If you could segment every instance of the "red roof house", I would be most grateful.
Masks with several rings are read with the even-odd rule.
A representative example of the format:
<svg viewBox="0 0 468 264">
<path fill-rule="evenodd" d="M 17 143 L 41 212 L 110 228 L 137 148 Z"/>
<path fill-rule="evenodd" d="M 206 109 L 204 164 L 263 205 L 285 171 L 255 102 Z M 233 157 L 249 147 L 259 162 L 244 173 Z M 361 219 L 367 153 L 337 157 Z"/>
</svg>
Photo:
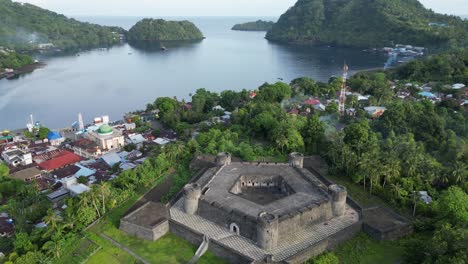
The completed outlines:
<svg viewBox="0 0 468 264">
<path fill-rule="evenodd" d="M 52 159 L 43 162 L 37 165 L 43 170 L 52 171 L 66 166 L 74 164 L 82 160 L 83 159 L 79 156 L 69 151 L 62 151 L 60 155 Z"/>
<path fill-rule="evenodd" d="M 315 105 L 313 106 L 318 105 L 321 103 L 319 100 L 310 98 L 303 103 L 306 105 Z"/>
</svg>

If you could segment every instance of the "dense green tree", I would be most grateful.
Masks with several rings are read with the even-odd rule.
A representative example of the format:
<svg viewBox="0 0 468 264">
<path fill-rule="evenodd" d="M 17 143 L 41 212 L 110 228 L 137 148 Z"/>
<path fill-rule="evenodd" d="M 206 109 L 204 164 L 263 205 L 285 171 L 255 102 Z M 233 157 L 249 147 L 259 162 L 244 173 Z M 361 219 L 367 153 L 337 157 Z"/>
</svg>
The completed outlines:
<svg viewBox="0 0 468 264">
<path fill-rule="evenodd" d="M 41 126 L 38 131 L 38 138 L 42 140 L 47 138 L 48 135 L 50 131 L 50 129 L 46 127 Z"/>
<path fill-rule="evenodd" d="M 52 43 L 57 47 L 63 49 L 105 46 L 120 43 L 119 33 L 124 33 L 123 28 L 111 27 L 106 27 L 88 23 L 81 22 L 27 3 L 19 3 L 9 0 L 0 0 L 0 15 L 1 19 L 0 26 L 0 46 L 13 47 L 19 49 L 37 48 L 38 44 L 45 43 Z"/>
<path fill-rule="evenodd" d="M 259 87 L 259 91 L 255 99 L 261 101 L 273 103 L 275 102 L 280 103 L 284 100 L 290 98 L 292 94 L 292 90 L 290 86 L 287 84 L 282 82 L 278 82 L 274 84 L 270 84 L 266 83 Z"/>
<path fill-rule="evenodd" d="M 453 223 L 461 223 L 468 224 L 468 194 L 464 192 L 461 188 L 455 186 L 451 186 L 447 191 L 444 191 L 442 195 L 437 202 L 437 206 L 439 213 L 439 215 L 448 221 L 450 221 Z"/>
<path fill-rule="evenodd" d="M 423 46 L 430 44 L 439 48 L 444 47 L 450 48 L 455 47 L 464 47 L 467 42 L 467 31 L 468 23 L 459 17 L 437 14 L 423 6 L 418 0 L 376 0 L 372 1 L 362 0 L 335 1 L 321 0 L 301 0 L 286 11 L 267 33 L 266 38 L 273 41 L 292 43 L 319 45 L 333 45 L 363 47 L 377 47 L 392 46 L 397 43 L 405 43 Z M 430 22 L 442 23 L 442 20 L 447 26 L 430 26 Z"/>
<path fill-rule="evenodd" d="M 1 163 L 0 164 L 0 178 L 3 177 L 5 177 L 9 175 L 9 170 L 8 166 L 6 166 L 3 162 Z"/>
<path fill-rule="evenodd" d="M 218 104 L 220 99 L 218 94 L 213 92 L 207 91 L 206 89 L 202 88 L 197 90 L 195 94 L 192 97 L 192 103 L 193 111 L 199 113 L 207 113 L 213 110 L 213 106 L 214 107 Z"/>
<path fill-rule="evenodd" d="M 160 115 L 164 116 L 165 114 L 170 113 L 174 111 L 178 108 L 178 103 L 175 99 L 167 97 L 161 97 L 157 98 L 154 104 L 155 108 L 160 110 Z"/>
<path fill-rule="evenodd" d="M 250 22 L 239 24 L 237 24 L 232 27 L 232 30 L 247 31 L 267 31 L 271 29 L 274 23 L 275 22 L 269 21 L 258 20 L 254 22 Z"/>
<path fill-rule="evenodd" d="M 154 19 L 146 18 L 136 23 L 128 32 L 127 39 L 131 42 L 137 42 L 141 41 L 148 42 L 170 41 L 185 40 L 199 40 L 204 38 L 202 33 L 192 22 L 184 20 L 185 21 L 168 21 L 161 19 Z"/>
<path fill-rule="evenodd" d="M 324 124 L 320 120 L 318 115 L 311 115 L 307 120 L 307 124 L 303 129 L 301 134 L 304 140 L 305 147 L 307 152 L 313 154 L 319 154 L 322 150 L 323 145 L 325 142 L 325 131 Z"/>
</svg>

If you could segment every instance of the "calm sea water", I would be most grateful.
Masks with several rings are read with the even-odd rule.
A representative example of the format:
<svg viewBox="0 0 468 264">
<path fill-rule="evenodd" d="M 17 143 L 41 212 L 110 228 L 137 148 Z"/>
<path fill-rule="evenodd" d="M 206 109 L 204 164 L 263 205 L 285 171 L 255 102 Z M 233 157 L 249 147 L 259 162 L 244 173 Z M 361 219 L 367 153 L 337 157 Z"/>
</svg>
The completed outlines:
<svg viewBox="0 0 468 264">
<path fill-rule="evenodd" d="M 144 108 L 146 104 L 161 96 L 176 96 L 180 99 L 189 99 L 189 94 L 202 87 L 213 91 L 250 89 L 254 89 L 266 82 L 274 82 L 281 78 L 288 82 L 297 77 L 308 76 L 318 80 L 326 81 L 333 75 L 340 75 L 344 60 L 353 71 L 384 66 L 385 60 L 384 56 L 359 50 L 327 47 L 317 48 L 308 48 L 280 45 L 271 43 L 264 39 L 265 32 L 243 32 L 230 30 L 233 24 L 259 19 L 246 17 L 212 17 L 198 18 L 193 17 L 185 19 L 193 21 L 203 32 L 207 39 L 197 43 L 165 44 L 168 50 L 164 52 L 157 47 L 133 47 L 127 44 L 106 49 L 98 49 L 77 54 L 40 58 L 47 63 L 46 67 L 12 81 L 0 80 L 0 129 L 11 129 L 24 127 L 30 114 L 47 126 L 55 128 L 68 126 L 76 120 L 79 112 L 83 113 L 86 124 L 96 115 L 110 115 L 111 120 L 119 120 L 125 112 Z M 141 18 L 135 17 L 78 17 L 79 20 L 108 25 L 117 25 L 128 29 Z M 262 18 L 272 20 L 276 18 Z"/>
</svg>

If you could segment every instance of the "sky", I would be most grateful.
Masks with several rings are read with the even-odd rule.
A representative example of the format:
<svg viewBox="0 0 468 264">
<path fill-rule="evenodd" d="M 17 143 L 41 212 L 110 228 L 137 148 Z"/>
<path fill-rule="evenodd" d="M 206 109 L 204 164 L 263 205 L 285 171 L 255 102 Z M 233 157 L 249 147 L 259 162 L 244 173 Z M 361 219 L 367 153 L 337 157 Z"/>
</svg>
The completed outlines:
<svg viewBox="0 0 468 264">
<path fill-rule="evenodd" d="M 297 1 L 295 0 L 22 0 L 19 2 L 27 2 L 60 13 L 68 15 L 89 15 L 144 16 L 255 16 L 259 17 L 266 16 L 279 16 Z M 435 12 L 459 15 L 468 15 L 468 7 L 467 0 L 419 0 L 428 8 L 432 8 Z"/>
</svg>

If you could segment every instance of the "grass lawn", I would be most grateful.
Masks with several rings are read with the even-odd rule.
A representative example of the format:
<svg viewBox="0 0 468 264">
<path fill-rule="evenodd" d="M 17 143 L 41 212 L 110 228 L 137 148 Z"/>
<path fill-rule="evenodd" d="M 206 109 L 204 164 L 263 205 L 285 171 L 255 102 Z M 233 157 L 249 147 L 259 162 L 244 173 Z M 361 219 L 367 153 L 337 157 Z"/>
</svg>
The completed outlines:
<svg viewBox="0 0 468 264">
<path fill-rule="evenodd" d="M 130 236 L 115 228 L 109 228 L 103 232 L 121 244 L 127 247 L 148 261 L 157 264 L 161 263 L 162 264 L 166 263 L 168 264 L 187 263 L 193 256 L 197 248 L 186 241 L 170 233 L 158 240 L 154 242 L 147 241 Z M 226 263 L 209 252 L 208 252 L 196 263 L 205 264 Z"/>
<path fill-rule="evenodd" d="M 131 250 L 146 260 L 152 263 L 162 263 L 167 264 L 186 263 L 192 258 L 197 248 L 186 241 L 172 234 L 168 234 L 157 241 L 153 242 L 140 239 L 126 234 L 118 229 L 121 218 L 125 213 L 141 196 L 135 195 L 125 202 L 122 206 L 115 208 L 110 212 L 98 223 L 92 227 L 86 232 L 88 237 L 103 248 L 90 258 L 87 263 L 94 264 L 113 263 L 117 264 L 122 263 L 135 263 L 135 259 L 130 255 L 103 238 L 98 234 L 105 234 Z M 203 264 L 226 263 L 208 251 L 197 263 Z M 145 191 L 140 191 L 140 195 Z"/>
<path fill-rule="evenodd" d="M 90 257 L 86 263 L 91 264 L 122 264 L 139 263 L 130 255 L 124 251 L 119 248 L 114 246 L 108 241 L 91 232 L 87 235 L 93 242 L 97 243 L 102 247 L 99 251 Z"/>
<path fill-rule="evenodd" d="M 84 237 L 80 237 L 74 242 L 71 247 L 66 250 L 66 252 L 71 252 L 71 253 L 61 258 L 53 261 L 58 264 L 79 264 L 84 262 L 92 255 L 102 248 L 97 244 L 90 240 Z"/>
<path fill-rule="evenodd" d="M 401 263 L 403 256 L 403 248 L 401 245 L 401 241 L 378 241 L 373 239 L 364 233 L 360 233 L 358 236 L 342 244 L 335 250 L 332 252 L 340 259 L 340 263 L 353 264 L 392 264 Z"/>
</svg>

